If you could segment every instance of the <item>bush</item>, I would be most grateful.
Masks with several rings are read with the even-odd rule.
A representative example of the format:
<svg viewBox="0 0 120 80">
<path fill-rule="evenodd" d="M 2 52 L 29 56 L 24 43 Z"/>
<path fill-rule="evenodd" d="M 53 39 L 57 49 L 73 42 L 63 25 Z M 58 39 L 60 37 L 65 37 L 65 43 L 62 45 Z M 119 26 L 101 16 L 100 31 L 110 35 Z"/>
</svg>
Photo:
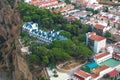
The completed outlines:
<svg viewBox="0 0 120 80">
<path fill-rule="evenodd" d="M 58 75 L 56 74 L 52 75 L 55 77 L 58 77 Z"/>
</svg>

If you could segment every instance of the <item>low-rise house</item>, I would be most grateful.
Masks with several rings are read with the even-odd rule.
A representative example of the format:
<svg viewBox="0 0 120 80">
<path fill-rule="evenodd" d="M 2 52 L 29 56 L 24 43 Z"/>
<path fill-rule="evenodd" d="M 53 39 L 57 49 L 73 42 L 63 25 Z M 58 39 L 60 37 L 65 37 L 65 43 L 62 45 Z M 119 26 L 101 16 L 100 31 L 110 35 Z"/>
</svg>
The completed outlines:
<svg viewBox="0 0 120 80">
<path fill-rule="evenodd" d="M 59 8 L 52 11 L 57 13 L 62 12 L 60 13 L 64 12 L 68 12 L 70 10 L 74 9 L 74 5 L 70 4 L 66 5 L 66 7 L 60 8 Z"/>
<path fill-rule="evenodd" d="M 120 60 L 120 54 L 115 53 L 114 55 L 113 53 L 113 58 L 117 60 Z"/>
<path fill-rule="evenodd" d="M 98 10 L 102 8 L 103 6 L 99 4 L 89 4 L 85 7 L 88 8 L 95 10 Z"/>
<path fill-rule="evenodd" d="M 102 66 L 101 66 L 97 68 L 92 71 L 94 74 L 99 75 L 97 77 L 93 77 L 92 80 L 98 80 L 105 76 L 106 74 L 113 70 L 113 69 L 108 66 L 104 65 Z"/>
<path fill-rule="evenodd" d="M 114 51 L 115 53 L 119 53 L 120 55 L 120 42 L 118 42 L 113 45 Z"/>
<path fill-rule="evenodd" d="M 112 53 L 106 52 L 101 52 L 103 53 L 99 53 L 95 55 L 94 56 L 95 63 L 96 61 L 98 64 L 107 60 L 111 58 L 112 58 Z"/>
<path fill-rule="evenodd" d="M 53 10 L 57 8 L 62 8 L 66 6 L 66 3 L 64 2 L 58 2 L 60 3 L 56 4 L 44 7 L 46 9 Z"/>
<path fill-rule="evenodd" d="M 80 20 L 78 19 L 80 18 L 73 15 L 66 15 L 65 17 L 67 20 L 68 21 Z"/>
<path fill-rule="evenodd" d="M 73 80 L 99 80 L 105 76 L 107 75 L 105 74 L 110 74 L 110 73 L 113 69 L 108 66 L 104 65 L 102 66 L 100 66 L 94 69 L 93 69 L 91 73 L 86 72 L 82 70 L 78 70 L 74 73 L 73 78 Z"/>
<path fill-rule="evenodd" d="M 30 3 L 31 4 L 39 7 L 40 8 L 46 7 L 51 5 L 58 4 L 58 1 L 56 0 L 48 0 L 44 1 L 40 0 L 34 0 L 28 3 Z"/>
<path fill-rule="evenodd" d="M 73 14 L 80 11 L 79 9 L 75 9 L 74 10 L 70 10 L 69 9 L 68 14 Z"/>
<path fill-rule="evenodd" d="M 88 4 L 88 0 L 71 0 L 72 5 L 73 4 L 85 6 Z"/>
<path fill-rule="evenodd" d="M 98 1 L 96 0 L 87 0 L 89 4 L 95 4 L 96 3 L 97 5 Z"/>
<path fill-rule="evenodd" d="M 97 34 L 102 36 L 105 35 L 106 31 L 110 30 L 111 28 L 112 27 L 101 25 L 103 24 L 95 24 L 94 26 L 94 30 Z"/>
<path fill-rule="evenodd" d="M 119 25 L 120 27 L 120 22 L 119 24 L 120 20 L 120 16 L 117 16 L 113 14 L 102 12 L 101 11 L 98 15 L 98 18 L 101 19 L 103 20 L 101 21 L 107 22 L 107 24 L 113 28 L 115 28 L 120 29 Z"/>
<path fill-rule="evenodd" d="M 79 17 L 79 19 L 82 18 L 84 18 L 88 16 L 92 16 L 92 12 L 86 11 L 81 11 L 77 12 L 73 14 L 71 14 L 77 17 Z"/>
<path fill-rule="evenodd" d="M 120 22 L 119 24 L 120 20 L 116 21 L 114 21 L 112 25 L 112 27 L 117 29 L 120 30 Z"/>
<path fill-rule="evenodd" d="M 73 80 L 90 80 L 91 79 L 91 75 L 88 73 L 82 70 L 79 70 L 75 72 L 73 76 Z"/>
<path fill-rule="evenodd" d="M 96 35 L 96 33 L 94 32 L 89 32 L 87 33 L 86 34 L 86 45 L 88 45 L 92 48 L 94 53 L 99 53 L 101 49 L 105 47 L 106 43 L 106 38 L 101 36 Z"/>
<path fill-rule="evenodd" d="M 79 4 L 78 3 L 83 5 L 92 4 L 98 3 L 98 1 L 96 0 L 71 0 L 71 3 L 75 4 Z"/>
</svg>

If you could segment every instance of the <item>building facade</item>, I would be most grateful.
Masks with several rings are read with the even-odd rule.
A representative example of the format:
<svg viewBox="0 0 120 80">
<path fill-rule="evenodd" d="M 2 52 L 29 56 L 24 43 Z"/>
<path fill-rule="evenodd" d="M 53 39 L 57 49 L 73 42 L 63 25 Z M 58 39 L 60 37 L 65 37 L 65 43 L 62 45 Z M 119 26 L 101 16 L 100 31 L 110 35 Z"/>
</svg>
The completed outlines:
<svg viewBox="0 0 120 80">
<path fill-rule="evenodd" d="M 94 53 L 98 53 L 102 50 L 101 49 L 105 47 L 106 43 L 106 38 L 101 36 L 96 35 L 96 33 L 94 32 L 90 32 L 86 33 L 86 45 L 90 46 L 93 50 Z"/>
</svg>

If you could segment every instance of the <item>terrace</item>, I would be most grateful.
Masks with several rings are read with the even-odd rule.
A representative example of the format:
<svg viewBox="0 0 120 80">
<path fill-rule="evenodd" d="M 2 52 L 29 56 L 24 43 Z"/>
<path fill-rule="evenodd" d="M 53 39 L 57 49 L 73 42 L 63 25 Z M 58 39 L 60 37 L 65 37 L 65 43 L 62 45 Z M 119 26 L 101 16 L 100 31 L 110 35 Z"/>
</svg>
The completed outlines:
<svg viewBox="0 0 120 80">
<path fill-rule="evenodd" d="M 118 66 L 120 63 L 120 61 L 118 60 L 116 60 L 112 58 L 110 59 L 109 59 L 99 64 L 100 65 L 106 65 L 112 67 Z"/>
</svg>

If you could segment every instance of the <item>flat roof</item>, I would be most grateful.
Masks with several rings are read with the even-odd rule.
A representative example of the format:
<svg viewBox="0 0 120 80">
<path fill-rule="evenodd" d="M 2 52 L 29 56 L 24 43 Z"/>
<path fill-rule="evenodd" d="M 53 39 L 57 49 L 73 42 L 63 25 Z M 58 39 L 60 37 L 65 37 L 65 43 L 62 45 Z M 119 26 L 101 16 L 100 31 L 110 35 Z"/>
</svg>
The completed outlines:
<svg viewBox="0 0 120 80">
<path fill-rule="evenodd" d="M 90 68 L 94 68 L 98 67 L 98 64 L 96 62 L 92 62 L 85 65 L 86 66 Z"/>
<path fill-rule="evenodd" d="M 110 54 L 109 52 L 102 52 L 104 53 L 99 53 L 95 55 L 94 54 L 94 58 L 99 59 L 106 56 Z"/>
<path fill-rule="evenodd" d="M 116 60 L 112 58 L 110 59 L 109 59 L 99 64 L 100 65 L 106 65 L 112 67 L 116 67 L 114 66 L 120 65 L 120 61 L 118 60 Z"/>
</svg>

